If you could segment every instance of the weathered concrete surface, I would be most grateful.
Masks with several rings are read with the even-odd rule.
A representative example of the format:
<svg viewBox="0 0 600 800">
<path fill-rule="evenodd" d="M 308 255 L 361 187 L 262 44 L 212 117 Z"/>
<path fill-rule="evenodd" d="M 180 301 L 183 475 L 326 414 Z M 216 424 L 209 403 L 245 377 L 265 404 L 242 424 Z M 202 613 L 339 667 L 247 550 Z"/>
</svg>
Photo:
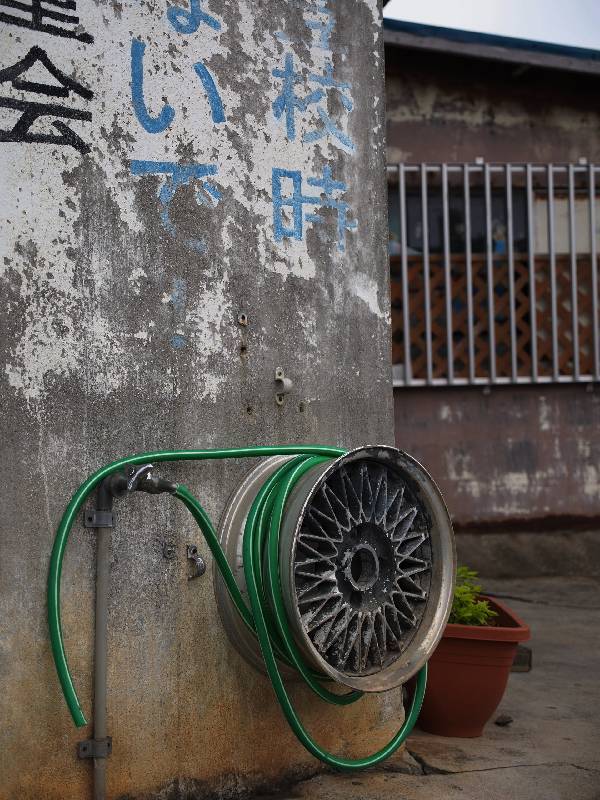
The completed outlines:
<svg viewBox="0 0 600 800">
<path fill-rule="evenodd" d="M 600 157 L 599 116 L 596 101 L 598 78 L 532 68 L 524 69 L 514 65 L 386 46 L 387 144 L 389 161 L 393 163 L 426 161 L 436 163 L 443 161 L 472 162 L 479 155 L 489 162 L 512 163 L 535 162 L 576 162 L 580 156 L 597 163 Z"/>
<path fill-rule="evenodd" d="M 381 8 L 377 0 L 352 0 L 310 19 L 324 27 L 333 19 L 330 55 L 303 18 L 304 3 L 208 0 L 200 5 L 219 24 L 178 33 L 165 14 L 174 3 L 158 0 L 129 3 L 79 1 L 80 29 L 94 35 L 93 43 L 3 24 L 0 68 L 12 67 L 38 46 L 67 78 L 62 83 L 39 62 L 21 77 L 31 85 L 19 88 L 16 72 L 2 84 L 2 94 L 30 103 L 32 84 L 47 86 L 32 99 L 84 109 L 92 121 L 62 119 L 90 150 L 37 141 L 1 143 L 2 226 L 1 431 L 1 586 L 0 797 L 4 800 L 80 800 L 90 796 L 91 764 L 76 760 L 76 742 L 92 732 L 73 729 L 51 661 L 46 626 L 45 589 L 52 536 L 69 497 L 88 473 L 119 456 L 144 450 L 294 442 L 320 442 L 349 445 L 393 441 L 386 241 Z M 164 797 L 196 797 L 212 786 L 241 787 L 316 766 L 285 725 L 266 679 L 244 664 L 225 638 L 215 606 L 210 568 L 204 579 L 188 582 L 185 544 L 193 542 L 208 556 L 191 518 L 167 498 L 136 497 L 120 505 L 114 533 L 109 648 L 109 729 L 115 749 L 109 763 L 109 797 L 140 796 L 170 785 Z M 62 621 L 71 668 L 86 714 L 91 715 L 94 538 L 78 525 L 66 553 L 62 589 Z M 403 715 L 398 694 L 345 710 L 325 708 L 301 688 L 294 692 L 300 714 L 322 745 L 346 753 L 370 750 L 387 740 Z M 306 182 L 327 167 L 347 186 L 348 222 L 357 219 L 357 230 L 345 230 L 345 252 L 339 250 L 336 209 L 325 208 L 323 222 L 304 219 L 301 235 L 276 241 L 273 218 L 272 168 L 301 171 L 304 196 L 319 190 Z M 335 80 L 351 85 L 352 111 L 330 96 L 327 107 L 338 128 L 353 141 L 353 151 L 331 136 L 303 142 L 304 135 L 321 129 L 315 107 L 297 113 L 295 139 L 272 111 L 281 87 L 273 75 L 291 51 L 302 77 L 295 89 L 304 99 L 309 74 L 325 75 L 331 57 Z M 167 466 L 161 472 L 190 485 L 215 519 L 249 463 Z M 208 184 L 221 193 L 219 200 L 196 180 L 179 188 L 165 217 L 169 175 L 135 174 L 135 161 L 216 166 Z M 142 98 L 151 119 L 144 129 L 131 100 L 131 52 L 134 39 L 145 45 Z M 294 391 L 280 407 L 275 402 L 274 369 L 280 365 L 294 382 Z M 226 119 L 210 104 L 204 67 L 217 85 Z M 51 116 L 37 119 L 31 135 L 59 135 Z M 147 125 L 161 125 L 167 102 L 176 116 L 162 131 L 148 132 Z M 0 128 L 10 131 L 19 114 L 2 107 Z M 163 541 L 174 542 L 178 558 L 169 562 L 161 556 Z"/>
<path fill-rule="evenodd" d="M 491 532 L 486 530 L 472 533 L 460 532 L 456 535 L 458 563 L 467 564 L 481 575 L 490 578 L 518 578 L 567 575 L 572 576 L 600 576 L 600 530 L 542 531 L 512 530 L 510 524 L 503 531 Z"/>
<path fill-rule="evenodd" d="M 425 464 L 441 487 L 454 522 L 460 526 L 503 525 L 512 520 L 539 521 L 538 528 L 547 530 L 547 518 L 556 517 L 567 530 L 570 522 L 588 520 L 591 527 L 600 515 L 600 393 L 576 386 L 544 386 L 494 387 L 488 394 L 473 388 L 395 390 L 396 444 L 411 453 Z"/>
<path fill-rule="evenodd" d="M 405 800 L 505 800 L 508 796 L 524 800 L 597 800 L 600 796 L 600 752 L 598 745 L 600 734 L 600 582 L 592 579 L 564 578 L 486 581 L 485 589 L 511 597 L 506 602 L 530 625 L 532 632 L 533 668 L 531 673 L 511 673 L 507 691 L 495 717 L 504 714 L 513 718 L 513 722 L 504 728 L 490 722 L 479 739 L 455 739 L 433 736 L 416 730 L 406 745 L 414 761 L 400 758 L 387 762 L 385 769 L 353 776 L 319 776 L 280 794 L 279 798 L 366 800 L 395 797 Z"/>
<path fill-rule="evenodd" d="M 360 777 L 340 776 L 323 776 L 314 779 L 299 789 L 274 796 L 279 800 L 370 800 L 448 800 L 505 800 L 511 796 L 520 800 L 574 800 L 598 800 L 598 780 L 600 773 L 584 772 L 569 766 L 558 766 L 550 771 L 544 766 L 510 770 L 502 770 L 491 772 L 474 770 L 464 774 L 417 776 L 396 775 L 383 772 Z"/>
</svg>

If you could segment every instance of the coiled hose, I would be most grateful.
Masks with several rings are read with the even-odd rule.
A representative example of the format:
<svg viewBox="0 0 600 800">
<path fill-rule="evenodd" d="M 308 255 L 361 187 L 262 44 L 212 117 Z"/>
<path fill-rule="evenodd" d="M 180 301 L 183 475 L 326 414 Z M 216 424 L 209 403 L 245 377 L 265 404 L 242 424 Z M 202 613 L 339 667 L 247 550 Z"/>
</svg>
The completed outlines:
<svg viewBox="0 0 600 800">
<path fill-rule="evenodd" d="M 244 602 L 210 519 L 200 503 L 184 485 L 177 485 L 174 496 L 186 506 L 196 521 L 211 551 L 233 601 L 244 622 L 257 636 L 270 680 L 285 717 L 297 738 L 312 755 L 334 768 L 347 771 L 359 770 L 376 765 L 390 756 L 409 735 L 420 712 L 426 685 L 427 667 L 423 666 L 418 674 L 411 707 L 402 727 L 386 745 L 374 754 L 360 759 L 345 759 L 323 750 L 309 735 L 295 711 L 278 668 L 277 659 L 296 668 L 313 691 L 325 701 L 338 705 L 346 705 L 359 699 L 363 693 L 355 690 L 342 695 L 331 692 L 320 683 L 326 676 L 315 673 L 305 664 L 293 638 L 286 616 L 279 575 L 279 536 L 286 500 L 299 478 L 316 465 L 345 454 L 344 450 L 332 447 L 291 445 L 287 446 L 264 446 L 224 449 L 160 451 L 139 454 L 118 460 L 98 470 L 81 485 L 67 506 L 56 533 L 51 556 L 47 592 L 49 629 L 53 657 L 63 693 L 75 725 L 80 728 L 86 723 L 67 663 L 60 621 L 60 587 L 63 557 L 71 530 L 78 513 L 88 496 L 104 479 L 126 467 L 158 462 L 258 457 L 281 455 L 294 456 L 268 478 L 255 498 L 248 516 L 243 536 L 243 558 L 250 608 Z"/>
</svg>

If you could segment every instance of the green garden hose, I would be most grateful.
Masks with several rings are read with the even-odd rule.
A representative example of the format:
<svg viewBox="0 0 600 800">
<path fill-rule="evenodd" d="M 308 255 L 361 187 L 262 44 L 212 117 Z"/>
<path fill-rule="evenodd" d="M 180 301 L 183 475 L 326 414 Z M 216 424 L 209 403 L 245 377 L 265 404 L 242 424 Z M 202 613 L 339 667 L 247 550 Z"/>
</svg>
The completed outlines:
<svg viewBox="0 0 600 800">
<path fill-rule="evenodd" d="M 360 759 L 345 759 L 326 752 L 314 742 L 302 724 L 291 702 L 280 674 L 277 659 L 294 666 L 314 692 L 327 702 L 343 705 L 356 701 L 363 693 L 355 691 L 340 695 L 330 691 L 320 683 L 325 677 L 314 672 L 305 664 L 292 635 L 285 612 L 278 567 L 279 535 L 286 501 L 296 482 L 313 466 L 345 454 L 345 450 L 329 447 L 292 445 L 206 450 L 159 451 L 140 454 L 118 460 L 98 470 L 81 485 L 70 501 L 58 527 L 51 555 L 48 583 L 48 619 L 53 657 L 66 702 L 77 728 L 86 724 L 67 663 L 60 621 L 60 585 L 63 558 L 70 532 L 78 513 L 88 496 L 104 479 L 128 466 L 170 461 L 260 457 L 280 455 L 295 456 L 274 472 L 258 493 L 249 512 L 243 539 L 244 570 L 251 607 L 247 606 L 242 597 L 210 518 L 186 486 L 178 485 L 174 494 L 191 512 L 206 540 L 233 601 L 244 622 L 257 636 L 270 680 L 287 721 L 298 739 L 309 752 L 328 765 L 341 770 L 359 770 L 376 765 L 391 755 L 409 735 L 419 714 L 425 690 L 427 673 L 426 664 L 419 672 L 410 710 L 401 728 L 388 744 L 374 754 Z"/>
</svg>

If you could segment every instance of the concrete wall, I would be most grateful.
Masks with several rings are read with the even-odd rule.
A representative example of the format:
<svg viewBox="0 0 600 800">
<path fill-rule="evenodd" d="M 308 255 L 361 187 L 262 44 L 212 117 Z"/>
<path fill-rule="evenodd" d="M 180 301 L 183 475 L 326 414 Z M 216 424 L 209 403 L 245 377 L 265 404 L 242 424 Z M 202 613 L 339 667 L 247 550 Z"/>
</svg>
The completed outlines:
<svg viewBox="0 0 600 800">
<path fill-rule="evenodd" d="M 600 158 L 600 113 L 596 102 L 598 78 L 496 62 L 421 52 L 387 46 L 386 51 L 386 86 L 388 162 L 410 162 L 471 161 L 480 156 L 491 162 L 576 162 L 581 156 L 597 163 Z"/>
<path fill-rule="evenodd" d="M 585 386 L 495 387 L 487 394 L 475 388 L 395 390 L 396 439 L 398 446 L 412 453 L 426 465 L 441 487 L 454 522 L 461 528 L 532 529 L 579 525 L 597 526 L 600 513 L 600 393 L 587 391 Z"/>
<path fill-rule="evenodd" d="M 300 3 L 210 0 L 195 5 L 211 18 L 191 14 L 189 3 L 152 0 L 129 4 L 79 1 L 80 23 L 45 20 L 29 29 L 14 21 L 1 27 L 1 94 L 13 103 L 0 102 L 2 213 L 2 407 L 1 664 L 0 797 L 4 800 L 80 800 L 91 795 L 91 763 L 76 760 L 76 742 L 92 732 L 72 727 L 49 654 L 44 587 L 54 531 L 69 498 L 86 474 L 116 457 L 141 450 L 294 442 L 346 444 L 393 441 L 384 180 L 383 68 L 378 0 L 349 0 L 317 13 Z M 172 500 L 135 496 L 119 507 L 113 545 L 109 654 L 109 728 L 115 750 L 109 761 L 109 797 L 199 797 L 216 786 L 235 794 L 250 785 L 318 766 L 288 731 L 266 679 L 244 664 L 226 638 L 217 615 L 211 576 L 189 582 L 184 545 L 194 542 L 210 562 L 197 528 Z M 65 559 L 62 592 L 64 639 L 85 711 L 91 712 L 94 536 L 78 524 Z M 343 710 L 331 709 L 300 688 L 293 692 L 301 715 L 322 745 L 347 754 L 374 750 L 396 730 L 403 714 L 399 692 Z M 215 518 L 249 463 L 167 466 L 161 473 L 189 484 Z M 277 218 L 272 169 L 294 170 L 298 191 L 287 221 Z M 336 182 L 320 222 L 306 218 L 320 210 L 320 188 L 307 182 L 329 169 Z M 274 369 L 280 365 L 294 382 L 294 391 L 281 407 L 275 403 Z M 281 93 L 286 54 L 292 54 L 299 78 L 287 94 Z M 295 129 L 272 110 L 279 98 L 295 116 Z M 32 120 L 33 102 L 59 106 L 51 115 Z M 174 542 L 178 558 L 167 562 L 161 553 L 164 541 Z M 281 180 L 282 199 L 290 198 L 292 178 Z"/>
</svg>

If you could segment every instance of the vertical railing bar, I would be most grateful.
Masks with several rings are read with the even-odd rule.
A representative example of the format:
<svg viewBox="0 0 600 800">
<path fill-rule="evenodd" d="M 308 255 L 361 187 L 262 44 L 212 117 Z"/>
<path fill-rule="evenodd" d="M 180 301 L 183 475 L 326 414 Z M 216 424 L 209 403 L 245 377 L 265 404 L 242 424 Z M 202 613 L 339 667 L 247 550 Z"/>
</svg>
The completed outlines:
<svg viewBox="0 0 600 800">
<path fill-rule="evenodd" d="M 425 320 L 426 348 L 427 382 L 431 385 L 433 378 L 432 351 L 431 312 L 431 304 L 429 274 L 429 247 L 428 224 L 428 204 L 427 181 L 427 164 L 421 163 L 421 195 L 422 217 L 423 270 L 425 302 Z"/>
<path fill-rule="evenodd" d="M 589 201 L 590 245 L 592 284 L 592 316 L 593 338 L 594 367 L 592 373 L 596 380 L 600 380 L 600 335 L 599 300 L 598 296 L 599 292 L 597 260 L 596 229 L 595 196 L 595 168 L 591 163 L 589 166 Z"/>
<path fill-rule="evenodd" d="M 485 163 L 484 170 L 485 205 L 486 221 L 486 254 L 487 276 L 488 324 L 490 379 L 492 383 L 496 382 L 495 322 L 494 299 L 494 285 L 492 243 L 491 192 L 490 165 Z"/>
<path fill-rule="evenodd" d="M 531 375 L 533 382 L 537 382 L 538 378 L 537 333 L 537 312 L 536 289 L 535 258 L 533 212 L 534 214 L 533 201 L 533 184 L 532 165 L 527 163 L 526 180 L 527 211 L 528 260 L 529 272 L 530 329 L 531 371 Z"/>
<path fill-rule="evenodd" d="M 463 168 L 464 180 L 464 205 L 465 227 L 465 249 L 466 267 L 468 332 L 468 357 L 469 383 L 475 383 L 475 357 L 474 334 L 473 303 L 472 255 L 471 228 L 470 187 L 470 178 L 469 165 L 465 164 Z"/>
<path fill-rule="evenodd" d="M 556 267 L 555 238 L 554 209 L 554 166 L 550 163 L 547 167 L 548 201 L 548 238 L 550 262 L 551 307 L 552 341 L 552 350 L 553 378 L 557 381 L 559 377 L 558 342 L 557 294 Z"/>
<path fill-rule="evenodd" d="M 505 164 L 506 196 L 507 235 L 508 276 L 509 280 L 509 317 L 511 360 L 511 374 L 512 380 L 516 383 L 518 372 L 515 309 L 515 291 L 514 258 L 513 215 L 512 188 L 512 179 L 511 164 Z"/>
<path fill-rule="evenodd" d="M 578 286 L 577 263 L 577 249 L 575 219 L 575 203 L 574 172 L 573 165 L 569 165 L 568 176 L 568 203 L 569 225 L 569 235 L 571 278 L 571 298 L 572 332 L 573 372 L 573 380 L 578 382 L 580 375 L 579 352 L 579 341 Z"/>
<path fill-rule="evenodd" d="M 401 251 L 402 310 L 403 316 L 404 360 L 404 382 L 406 386 L 410 386 L 412 381 L 411 342 L 410 310 L 407 253 L 407 230 L 405 173 L 403 164 L 398 164 L 398 179 Z"/>
<path fill-rule="evenodd" d="M 448 176 L 447 164 L 443 163 L 441 172 L 442 184 L 443 237 L 444 265 L 445 300 L 446 312 L 446 340 L 447 368 L 448 381 L 451 386 L 454 381 L 453 327 L 452 310 L 452 284 L 450 250 L 449 215 L 449 199 Z"/>
</svg>

